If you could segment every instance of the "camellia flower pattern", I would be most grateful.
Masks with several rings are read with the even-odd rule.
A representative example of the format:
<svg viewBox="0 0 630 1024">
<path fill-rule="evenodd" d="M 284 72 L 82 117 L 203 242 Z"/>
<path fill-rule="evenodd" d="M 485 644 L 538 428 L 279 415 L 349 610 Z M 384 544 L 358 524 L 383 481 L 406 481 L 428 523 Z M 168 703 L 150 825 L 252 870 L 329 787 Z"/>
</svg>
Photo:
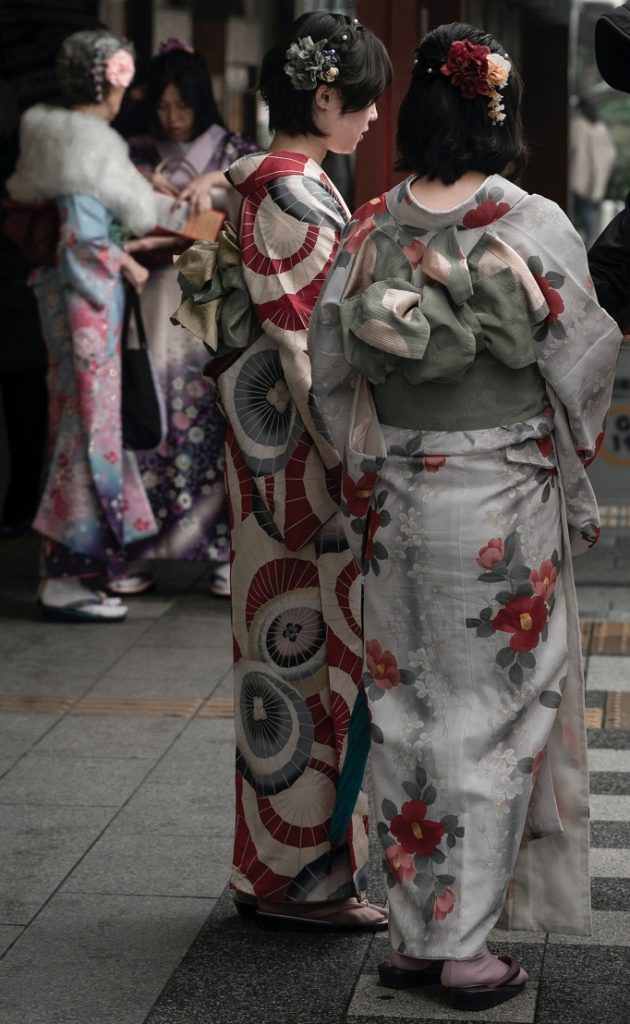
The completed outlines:
<svg viewBox="0 0 630 1024">
<path fill-rule="evenodd" d="M 390 824 L 390 830 L 397 839 L 405 852 L 412 853 L 425 857 L 433 853 L 441 841 L 445 830 L 443 824 L 426 818 L 428 808 L 425 802 L 421 800 L 413 800 L 402 805 L 401 812 L 393 818 Z"/>
</svg>

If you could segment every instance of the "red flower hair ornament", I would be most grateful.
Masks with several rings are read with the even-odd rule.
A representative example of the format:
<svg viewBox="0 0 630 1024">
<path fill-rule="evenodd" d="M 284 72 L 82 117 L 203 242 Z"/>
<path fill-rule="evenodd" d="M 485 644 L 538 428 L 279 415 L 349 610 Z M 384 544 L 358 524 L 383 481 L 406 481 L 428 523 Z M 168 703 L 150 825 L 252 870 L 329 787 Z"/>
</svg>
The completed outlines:
<svg viewBox="0 0 630 1024">
<path fill-rule="evenodd" d="M 502 124 L 506 117 L 501 92 L 507 84 L 511 70 L 511 63 L 500 54 L 493 52 L 486 45 L 476 45 L 467 39 L 454 41 L 451 45 L 446 61 L 440 68 L 441 74 L 448 78 L 453 87 L 459 88 L 464 99 L 471 100 L 479 96 L 489 97 L 488 115 L 495 126 Z M 432 73 L 431 67 L 427 72 Z"/>
</svg>

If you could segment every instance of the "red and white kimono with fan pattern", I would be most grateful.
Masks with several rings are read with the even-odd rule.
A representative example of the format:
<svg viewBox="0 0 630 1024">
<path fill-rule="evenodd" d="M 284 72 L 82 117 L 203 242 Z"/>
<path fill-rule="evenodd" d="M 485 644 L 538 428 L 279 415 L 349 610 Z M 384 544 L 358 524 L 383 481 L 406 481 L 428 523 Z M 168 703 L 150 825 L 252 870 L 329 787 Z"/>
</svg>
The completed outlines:
<svg viewBox="0 0 630 1024">
<path fill-rule="evenodd" d="M 218 375 L 218 388 L 228 423 L 226 439 L 226 477 L 232 534 L 232 614 L 235 665 L 236 779 L 236 824 L 232 887 L 237 892 L 275 900 L 319 901 L 363 892 L 368 854 L 366 798 L 361 792 L 343 842 L 331 851 L 329 829 L 350 721 L 361 680 L 360 571 L 334 518 L 339 507 L 340 460 L 322 431 L 310 399 L 310 364 L 306 349 L 307 326 L 349 215 L 344 203 L 320 167 L 302 155 L 279 152 L 244 156 L 229 169 L 228 176 L 243 198 L 239 230 L 244 276 L 260 328 L 259 337 Z"/>
</svg>

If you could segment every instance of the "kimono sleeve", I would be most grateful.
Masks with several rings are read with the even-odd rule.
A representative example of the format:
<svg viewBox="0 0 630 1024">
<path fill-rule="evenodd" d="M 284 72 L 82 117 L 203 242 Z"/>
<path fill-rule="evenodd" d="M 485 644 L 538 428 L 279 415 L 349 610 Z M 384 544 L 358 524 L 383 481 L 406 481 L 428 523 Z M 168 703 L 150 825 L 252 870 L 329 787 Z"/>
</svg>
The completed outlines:
<svg viewBox="0 0 630 1024">
<path fill-rule="evenodd" d="M 58 269 L 63 286 L 75 292 L 97 310 L 105 309 L 110 301 L 113 290 L 120 280 L 122 250 L 109 239 L 108 232 L 111 218 L 102 203 L 90 196 L 74 195 L 59 200 L 61 226 Z"/>
<path fill-rule="evenodd" d="M 595 457 L 603 439 L 604 422 L 609 408 L 621 335 L 616 323 L 599 305 L 590 275 L 584 244 L 568 219 L 556 204 L 537 196 L 531 196 L 524 204 L 522 223 L 525 239 L 511 242 L 526 260 L 543 293 L 549 307 L 549 314 L 535 334 L 537 361 L 543 377 L 565 409 L 573 445 L 584 465 L 588 465 Z"/>
<path fill-rule="evenodd" d="M 298 354 L 306 351 L 306 335 L 312 313 L 335 256 L 344 224 L 340 208 L 326 187 L 311 178 L 290 175 L 274 179 L 267 187 L 268 196 L 255 210 L 245 201 L 242 218 L 243 254 L 243 270 L 257 318 L 262 328 L 278 345 L 285 371 L 289 371 Z"/>
</svg>

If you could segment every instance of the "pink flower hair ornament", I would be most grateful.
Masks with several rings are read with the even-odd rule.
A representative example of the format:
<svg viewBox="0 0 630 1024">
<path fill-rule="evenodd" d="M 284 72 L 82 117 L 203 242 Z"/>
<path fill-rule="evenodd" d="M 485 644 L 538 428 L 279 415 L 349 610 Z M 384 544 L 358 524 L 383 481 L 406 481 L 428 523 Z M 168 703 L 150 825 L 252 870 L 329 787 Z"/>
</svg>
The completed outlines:
<svg viewBox="0 0 630 1024">
<path fill-rule="evenodd" d="M 467 39 L 454 41 L 451 45 L 446 61 L 440 68 L 441 74 L 448 78 L 452 86 L 460 89 L 463 98 L 469 100 L 481 95 L 488 97 L 488 115 L 495 126 L 502 124 L 506 117 L 504 104 L 501 94 L 508 82 L 512 66 L 509 60 L 500 54 L 493 52 L 486 45 L 476 45 Z"/>
<path fill-rule="evenodd" d="M 133 79 L 135 71 L 135 64 L 132 56 L 127 49 L 120 48 L 113 53 L 107 60 L 105 64 L 104 75 L 106 81 L 112 86 L 117 87 L 127 88 Z"/>
<path fill-rule="evenodd" d="M 194 52 L 193 48 L 175 37 L 170 37 L 159 44 L 158 51 L 158 55 L 162 55 L 173 51 L 180 50 L 188 53 L 192 53 Z"/>
</svg>

